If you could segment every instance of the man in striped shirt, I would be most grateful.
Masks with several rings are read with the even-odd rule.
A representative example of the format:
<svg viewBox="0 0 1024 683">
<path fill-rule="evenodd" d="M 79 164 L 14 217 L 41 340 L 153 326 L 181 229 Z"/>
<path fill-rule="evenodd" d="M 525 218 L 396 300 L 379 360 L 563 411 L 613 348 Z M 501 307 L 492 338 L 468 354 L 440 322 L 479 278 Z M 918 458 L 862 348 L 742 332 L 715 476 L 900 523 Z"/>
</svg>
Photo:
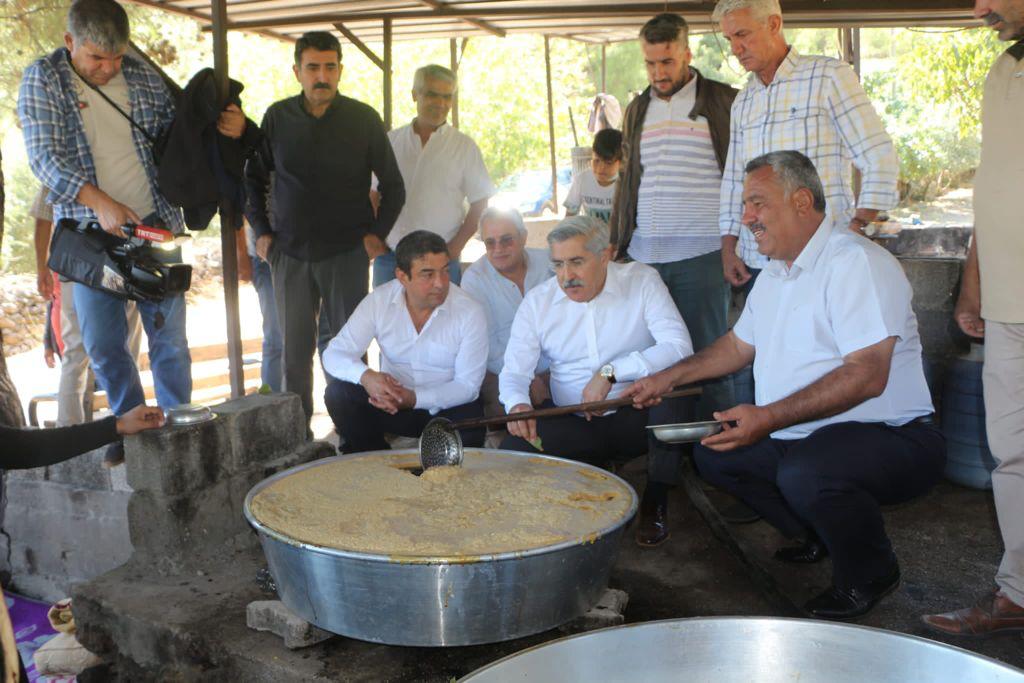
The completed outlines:
<svg viewBox="0 0 1024 683">
<path fill-rule="evenodd" d="M 742 195 L 745 163 L 771 151 L 797 150 L 811 158 L 823 182 L 829 212 L 837 222 L 861 233 L 880 211 L 894 207 L 899 200 L 897 186 L 899 166 L 895 148 L 852 69 L 845 63 L 829 57 L 801 55 L 787 45 L 782 30 L 781 8 L 778 0 L 719 0 L 713 14 L 738 61 L 750 74 L 747 84 L 736 98 L 732 108 L 729 153 L 722 184 L 720 222 L 726 280 L 735 286 L 742 286 L 767 265 L 768 259 L 759 253 L 751 232 L 741 229 Z M 856 202 L 850 184 L 850 162 L 862 172 L 861 189 Z"/>
<path fill-rule="evenodd" d="M 729 142 L 730 108 L 737 91 L 728 85 L 704 78 L 690 63 L 692 55 L 688 47 L 688 26 L 682 17 L 666 12 L 649 20 L 640 31 L 641 45 L 650 86 L 627 106 L 623 126 L 624 168 L 611 215 L 612 242 L 618 259 L 628 258 L 653 266 L 665 283 L 691 335 L 694 348 L 697 352 L 727 332 L 729 285 L 722 277 L 721 238 L 717 228 L 720 186 Z M 677 481 L 678 454 L 657 457 L 649 455 L 648 479 L 636 541 L 643 546 L 656 545 L 669 536 L 665 520 L 668 487 Z M 700 404 L 701 417 L 708 420 L 713 411 L 727 409 L 735 405 L 731 378 L 725 377 L 706 386 Z"/>
</svg>

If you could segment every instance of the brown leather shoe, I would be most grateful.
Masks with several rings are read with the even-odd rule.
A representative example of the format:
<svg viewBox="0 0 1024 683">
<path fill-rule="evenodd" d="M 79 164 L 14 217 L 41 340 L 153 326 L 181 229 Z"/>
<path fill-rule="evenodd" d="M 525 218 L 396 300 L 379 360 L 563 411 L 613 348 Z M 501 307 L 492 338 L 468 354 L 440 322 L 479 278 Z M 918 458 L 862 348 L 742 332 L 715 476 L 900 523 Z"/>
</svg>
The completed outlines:
<svg viewBox="0 0 1024 683">
<path fill-rule="evenodd" d="M 660 545 L 670 538 L 667 517 L 667 502 L 657 502 L 641 505 L 639 521 L 636 530 L 635 540 L 639 546 L 648 548 Z"/>
<path fill-rule="evenodd" d="M 948 635 L 976 637 L 982 637 L 998 633 L 1024 631 L 1024 607 L 1016 604 L 997 589 L 985 598 L 980 605 L 940 614 L 922 616 L 922 621 L 926 627 L 936 632 Z"/>
</svg>

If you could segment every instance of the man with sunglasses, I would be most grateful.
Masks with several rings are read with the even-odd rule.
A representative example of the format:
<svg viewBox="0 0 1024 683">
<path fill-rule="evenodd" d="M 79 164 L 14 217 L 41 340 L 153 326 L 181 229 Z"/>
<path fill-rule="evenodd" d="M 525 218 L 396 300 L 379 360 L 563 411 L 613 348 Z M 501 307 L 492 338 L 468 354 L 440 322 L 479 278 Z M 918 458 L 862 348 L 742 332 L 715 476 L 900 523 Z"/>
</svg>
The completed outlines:
<svg viewBox="0 0 1024 683">
<path fill-rule="evenodd" d="M 486 253 L 466 270 L 462 282 L 462 288 L 482 304 L 487 314 L 489 345 L 487 369 L 481 391 L 485 414 L 491 416 L 504 414 L 504 409 L 498 399 L 498 376 L 503 368 L 505 352 L 516 313 L 526 294 L 553 275 L 547 249 L 526 248 L 527 231 L 521 215 L 517 210 L 488 207 L 481 216 L 478 235 L 485 245 Z M 536 405 L 550 397 L 547 382 L 547 363 L 542 362 L 530 386 L 531 402 Z"/>
</svg>

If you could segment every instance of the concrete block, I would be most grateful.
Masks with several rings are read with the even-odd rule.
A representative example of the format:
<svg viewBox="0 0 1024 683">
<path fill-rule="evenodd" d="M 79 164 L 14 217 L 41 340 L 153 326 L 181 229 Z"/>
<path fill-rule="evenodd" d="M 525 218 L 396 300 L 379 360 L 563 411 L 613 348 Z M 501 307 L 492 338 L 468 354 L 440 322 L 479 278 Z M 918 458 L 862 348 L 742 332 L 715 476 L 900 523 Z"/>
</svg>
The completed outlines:
<svg viewBox="0 0 1024 683">
<path fill-rule="evenodd" d="M 215 406 L 213 410 L 225 426 L 231 446 L 229 461 L 231 471 L 237 471 L 250 465 L 275 459 L 294 449 L 306 441 L 306 421 L 299 397 L 288 392 L 268 395 L 253 394 Z"/>
<path fill-rule="evenodd" d="M 10 555 L 11 569 L 20 592 L 53 601 L 65 597 L 71 583 L 91 579 L 115 568 L 127 561 L 132 553 L 127 516 L 128 493 L 75 488 L 54 482 L 13 479 L 7 481 L 7 505 L 4 529 L 10 537 Z"/>
<path fill-rule="evenodd" d="M 161 573 L 171 573 L 187 567 L 204 566 L 227 550 L 239 550 L 258 543 L 243 515 L 244 500 L 251 488 L 264 479 L 284 469 L 333 454 L 334 448 L 326 442 L 303 442 L 298 448 L 274 460 L 254 465 L 199 490 L 176 496 L 166 496 L 152 490 L 141 490 L 133 493 L 128 505 L 128 518 L 131 541 L 136 551 L 135 561 L 153 566 Z"/>
<path fill-rule="evenodd" d="M 628 603 L 628 594 L 624 591 L 616 589 L 607 589 L 596 605 L 583 615 L 559 627 L 562 632 L 569 633 L 577 633 L 624 624 L 624 611 Z"/>
<path fill-rule="evenodd" d="M 205 487 L 230 474 L 229 459 L 224 455 L 231 452 L 228 428 L 222 419 L 186 426 L 170 426 L 137 434 L 125 440 L 127 484 L 136 491 L 150 491 L 163 496 L 176 496 Z"/>
<path fill-rule="evenodd" d="M 295 614 L 279 600 L 264 600 L 249 603 L 246 612 L 247 624 L 249 628 L 260 631 L 269 631 L 282 638 L 286 647 L 292 649 L 307 647 L 327 640 L 335 635 L 310 624 Z"/>
<path fill-rule="evenodd" d="M 100 490 L 108 491 L 113 489 L 111 478 L 112 469 L 103 468 L 103 458 L 107 447 L 104 446 L 71 459 L 46 468 L 46 480 L 53 481 L 85 489 Z"/>
</svg>

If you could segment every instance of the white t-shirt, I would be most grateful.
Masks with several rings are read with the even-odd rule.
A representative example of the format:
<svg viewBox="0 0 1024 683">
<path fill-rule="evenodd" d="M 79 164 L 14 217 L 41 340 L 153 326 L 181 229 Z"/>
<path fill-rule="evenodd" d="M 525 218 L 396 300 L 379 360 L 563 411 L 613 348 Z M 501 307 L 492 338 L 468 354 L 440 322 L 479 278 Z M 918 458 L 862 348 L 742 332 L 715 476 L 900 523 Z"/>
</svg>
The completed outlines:
<svg viewBox="0 0 1024 683">
<path fill-rule="evenodd" d="M 843 364 L 843 357 L 893 336 L 897 338 L 891 361 L 888 384 L 882 394 L 837 415 L 791 426 L 771 434 L 777 439 L 800 439 L 829 424 L 852 421 L 902 425 L 917 417 L 935 412 L 923 372 L 922 349 L 915 315 L 911 307 L 912 289 L 898 261 L 885 249 L 835 223 L 827 216 L 788 271 L 784 261 L 772 259 L 758 278 L 748 298 L 743 313 L 733 329 L 737 337 L 755 347 L 754 374 L 757 406 L 766 405 L 787 397 L 809 385 Z"/>
<path fill-rule="evenodd" d="M 565 201 L 563 205 L 571 212 L 579 212 L 599 219 L 607 223 L 609 221 L 613 203 L 617 180 L 606 186 L 601 186 L 594 175 L 592 169 L 587 168 L 574 176 Z"/>
<path fill-rule="evenodd" d="M 454 237 L 461 226 L 466 214 L 466 201 L 470 204 L 492 196 L 495 192 L 479 149 L 471 138 L 446 124 L 434 131 L 424 146 L 411 123 L 388 133 L 405 186 L 405 203 L 387 239 L 388 244 L 393 250 L 402 237 L 411 232 L 422 229 L 436 233 L 447 241 Z"/>
<path fill-rule="evenodd" d="M 73 73 L 73 79 L 79 102 L 79 109 L 85 134 L 95 166 L 97 186 L 113 199 L 129 207 L 143 219 L 155 210 L 149 181 L 142 163 L 134 146 L 132 126 L 128 120 L 82 80 L 78 75 Z M 128 84 L 120 71 L 116 76 L 99 89 L 127 114 L 131 115 Z"/>
</svg>

